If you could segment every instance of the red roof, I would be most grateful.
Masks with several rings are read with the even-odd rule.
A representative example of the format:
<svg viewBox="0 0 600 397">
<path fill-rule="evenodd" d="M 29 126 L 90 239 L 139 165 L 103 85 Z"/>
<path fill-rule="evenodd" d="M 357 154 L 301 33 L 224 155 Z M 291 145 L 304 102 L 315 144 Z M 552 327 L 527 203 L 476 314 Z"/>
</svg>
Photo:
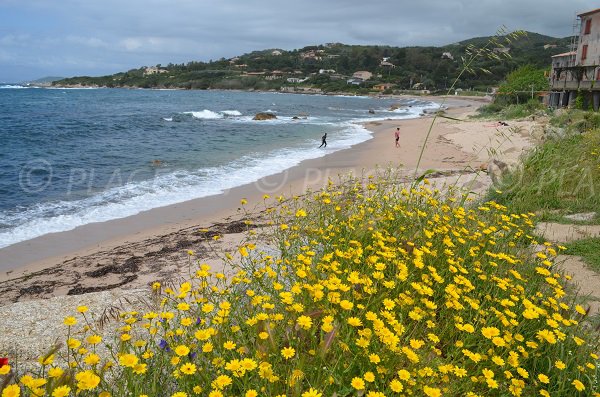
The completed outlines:
<svg viewBox="0 0 600 397">
<path fill-rule="evenodd" d="M 580 16 L 585 16 L 596 13 L 600 12 L 600 8 L 598 8 L 596 9 L 579 14 L 577 15 Z"/>
</svg>

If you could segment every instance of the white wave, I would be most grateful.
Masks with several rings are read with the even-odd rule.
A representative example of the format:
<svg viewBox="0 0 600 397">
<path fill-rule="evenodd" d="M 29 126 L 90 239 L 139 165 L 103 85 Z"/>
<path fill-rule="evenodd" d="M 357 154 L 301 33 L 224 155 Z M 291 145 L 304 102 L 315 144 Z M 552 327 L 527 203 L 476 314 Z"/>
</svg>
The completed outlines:
<svg viewBox="0 0 600 397">
<path fill-rule="evenodd" d="M 166 118 L 168 117 L 166 117 L 161 118 L 165 121 L 171 122 L 172 120 L 173 122 L 173 118 L 171 117 Z"/>
<path fill-rule="evenodd" d="M 241 116 L 242 114 L 240 111 L 236 110 L 224 110 L 219 113 L 229 116 Z"/>
<path fill-rule="evenodd" d="M 94 90 L 101 89 L 104 87 L 39 87 L 41 88 L 51 90 Z"/>
<path fill-rule="evenodd" d="M 325 149 L 319 149 L 320 137 L 305 142 L 302 147 L 278 149 L 266 154 L 257 154 L 246 156 L 225 166 L 202 169 L 192 172 L 178 170 L 166 175 L 160 175 L 151 180 L 112 188 L 86 199 L 71 201 L 63 201 L 41 204 L 26 211 L 9 216 L 0 212 L 0 220 L 6 224 L 21 223 L 15 227 L 0 233 L 0 248 L 47 234 L 71 230 L 79 226 L 95 222 L 102 222 L 134 215 L 147 210 L 221 193 L 228 189 L 243 185 L 286 170 L 305 160 L 321 157 L 329 153 L 348 148 L 372 138 L 370 132 L 360 125 L 344 122 L 342 129 L 331 133 L 335 137 Z"/>
<path fill-rule="evenodd" d="M 207 109 L 202 110 L 204 111 L 199 111 L 183 112 L 183 114 L 188 114 L 192 115 L 192 117 L 199 119 L 220 119 L 224 117 L 224 115 L 223 114 L 217 113 Z"/>
<path fill-rule="evenodd" d="M 25 89 L 30 88 L 32 87 L 20 85 L 7 84 L 5 85 L 0 85 L 0 89 Z"/>
</svg>

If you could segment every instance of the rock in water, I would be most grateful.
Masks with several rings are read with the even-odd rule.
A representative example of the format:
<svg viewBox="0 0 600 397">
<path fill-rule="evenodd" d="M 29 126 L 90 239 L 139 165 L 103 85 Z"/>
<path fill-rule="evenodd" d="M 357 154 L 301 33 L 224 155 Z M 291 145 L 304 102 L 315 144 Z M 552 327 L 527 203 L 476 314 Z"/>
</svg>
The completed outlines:
<svg viewBox="0 0 600 397">
<path fill-rule="evenodd" d="M 261 113 L 257 113 L 254 117 L 253 120 L 269 120 L 278 118 L 274 115 L 275 114 L 264 112 L 259 112 Z"/>
</svg>

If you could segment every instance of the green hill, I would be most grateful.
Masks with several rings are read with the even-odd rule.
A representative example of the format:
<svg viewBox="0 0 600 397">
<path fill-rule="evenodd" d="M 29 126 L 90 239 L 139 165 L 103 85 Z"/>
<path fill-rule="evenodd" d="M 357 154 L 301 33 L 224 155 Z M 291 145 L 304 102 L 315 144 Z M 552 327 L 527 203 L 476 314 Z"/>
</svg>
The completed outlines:
<svg viewBox="0 0 600 397">
<path fill-rule="evenodd" d="M 232 58 L 206 62 L 194 61 L 182 64 L 157 65 L 153 67 L 144 67 L 106 76 L 96 77 L 80 76 L 55 81 L 52 85 L 196 89 L 233 89 L 288 90 L 315 88 L 330 92 L 341 91 L 370 91 L 375 85 L 384 83 L 393 84 L 395 89 L 426 88 L 434 91 L 446 89 L 460 72 L 463 67 L 462 60 L 470 46 L 481 47 L 490 41 L 491 37 L 479 37 L 440 47 L 405 47 L 350 45 L 338 43 L 310 46 L 289 51 L 278 49 L 255 51 Z M 473 72 L 462 76 L 455 88 L 483 90 L 499 84 L 506 74 L 520 66 L 530 64 L 538 68 L 549 68 L 551 56 L 568 50 L 569 38 L 560 39 L 529 32 L 528 35 L 496 48 L 496 52 L 508 51 L 509 56 L 503 56 L 500 60 L 481 58 L 474 63 Z M 353 86 L 346 81 L 359 69 L 373 73 L 373 78 Z"/>
</svg>

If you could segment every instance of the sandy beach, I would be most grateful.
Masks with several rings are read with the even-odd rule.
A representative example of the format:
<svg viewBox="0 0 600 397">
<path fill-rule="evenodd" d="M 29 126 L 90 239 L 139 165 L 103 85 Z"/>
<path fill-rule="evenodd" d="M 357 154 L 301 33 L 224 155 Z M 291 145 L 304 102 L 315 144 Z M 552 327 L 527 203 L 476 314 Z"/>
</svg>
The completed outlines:
<svg viewBox="0 0 600 397">
<path fill-rule="evenodd" d="M 233 249 L 249 230 L 261 224 L 260 210 L 265 208 L 264 194 L 274 197 L 282 194 L 287 197 L 302 194 L 308 189 L 318 189 L 330 179 L 336 182 L 342 174 L 362 175 L 386 167 L 398 168 L 407 181 L 413 175 L 425 137 L 433 120 L 430 114 L 418 119 L 374 121 L 364 124 L 373 134 L 373 139 L 345 150 L 304 162 L 284 172 L 229 190 L 225 193 L 152 210 L 122 219 L 85 225 L 70 231 L 50 234 L 0 249 L 0 305 L 20 301 L 109 290 L 141 288 L 154 281 L 173 279 L 187 273 L 189 261 L 187 250 L 194 250 L 199 261 L 219 264 L 218 251 Z M 433 127 L 419 170 L 436 169 L 431 178 L 441 183 L 453 182 L 460 176 L 462 183 L 468 183 L 471 190 L 483 191 L 490 183 L 488 175 L 480 175 L 474 183 L 470 183 L 476 174 L 469 170 L 487 169 L 492 155 L 488 149 L 492 148 L 503 162 L 513 162 L 533 144 L 531 133 L 534 123 L 529 121 L 514 122 L 509 126 L 498 126 L 489 121 L 458 121 L 439 117 Z M 479 100 L 452 97 L 446 100 L 446 115 L 458 120 L 467 120 L 483 102 Z M 241 198 L 247 198 L 251 216 L 240 208 Z M 394 132 L 398 126 L 400 130 L 400 148 L 394 145 Z M 250 227 L 244 222 L 251 217 L 254 223 Z M 224 236 L 218 241 L 212 240 L 215 235 Z M 431 98 L 439 103 L 442 98 Z"/>
</svg>

